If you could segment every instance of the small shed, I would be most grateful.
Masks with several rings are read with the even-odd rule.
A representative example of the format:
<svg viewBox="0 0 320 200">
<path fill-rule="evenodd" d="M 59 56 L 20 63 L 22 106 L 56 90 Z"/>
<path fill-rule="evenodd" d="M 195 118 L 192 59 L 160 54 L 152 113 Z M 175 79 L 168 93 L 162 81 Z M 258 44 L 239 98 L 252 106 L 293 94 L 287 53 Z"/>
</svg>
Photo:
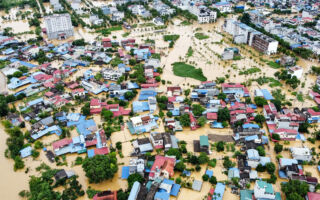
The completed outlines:
<svg viewBox="0 0 320 200">
<path fill-rule="evenodd" d="M 192 189 L 196 191 L 199 191 L 200 192 L 202 187 L 202 183 L 204 182 L 198 180 L 194 180 L 193 184 L 192 185 Z"/>
</svg>

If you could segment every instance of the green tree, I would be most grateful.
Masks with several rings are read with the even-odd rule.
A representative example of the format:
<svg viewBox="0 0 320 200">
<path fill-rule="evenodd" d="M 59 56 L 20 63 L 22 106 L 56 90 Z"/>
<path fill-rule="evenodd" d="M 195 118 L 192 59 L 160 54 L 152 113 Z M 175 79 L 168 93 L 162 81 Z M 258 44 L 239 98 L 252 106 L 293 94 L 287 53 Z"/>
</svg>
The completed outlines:
<svg viewBox="0 0 320 200">
<path fill-rule="evenodd" d="M 280 143 L 275 143 L 274 150 L 277 154 L 278 153 L 282 152 L 283 149 L 283 145 L 279 144 Z"/>
<path fill-rule="evenodd" d="M 273 133 L 271 138 L 275 140 L 279 140 L 278 141 L 280 140 L 280 135 L 276 133 Z"/>
<path fill-rule="evenodd" d="M 177 163 L 176 164 L 174 168 L 176 171 L 183 172 L 186 168 L 186 166 L 183 161 L 181 161 Z"/>
<path fill-rule="evenodd" d="M 131 190 L 132 186 L 133 186 L 134 182 L 138 181 L 138 182 L 142 183 L 144 182 L 144 178 L 138 173 L 136 173 L 129 175 L 129 176 L 127 180 L 128 182 L 128 190 Z"/>
<path fill-rule="evenodd" d="M 208 181 L 209 180 L 209 176 L 206 174 L 205 173 L 202 177 L 203 182 L 204 181 Z"/>
<path fill-rule="evenodd" d="M 260 156 L 265 156 L 266 155 L 265 150 L 262 146 L 258 146 L 256 149 L 258 152 Z"/>
<path fill-rule="evenodd" d="M 218 95 L 218 99 L 223 100 L 225 100 L 227 97 L 225 93 L 219 93 Z"/>
<path fill-rule="evenodd" d="M 217 184 L 217 180 L 215 176 L 211 176 L 209 180 L 209 182 L 213 185 Z"/>
<path fill-rule="evenodd" d="M 101 112 L 101 115 L 105 121 L 110 121 L 111 120 L 113 116 L 113 112 L 109 110 L 106 110 L 104 107 Z"/>
<path fill-rule="evenodd" d="M 273 174 L 275 172 L 276 168 L 275 164 L 271 162 L 270 162 L 266 164 L 266 169 L 269 174 Z"/>
<path fill-rule="evenodd" d="M 226 156 L 222 159 L 224 160 L 223 163 L 224 168 L 228 169 L 232 167 L 233 167 L 234 164 L 232 162 L 229 158 L 230 157 Z"/>
<path fill-rule="evenodd" d="M 14 171 L 15 171 L 19 169 L 23 169 L 25 165 L 24 166 L 24 161 L 22 160 L 20 156 L 16 156 L 14 160 Z"/>
<path fill-rule="evenodd" d="M 202 127 L 205 125 L 207 121 L 205 117 L 203 116 L 201 116 L 197 121 L 198 125 Z"/>
<path fill-rule="evenodd" d="M 173 156 L 175 156 L 178 161 L 180 159 L 182 155 L 179 149 L 174 148 L 170 148 L 166 153 L 166 155 Z"/>
<path fill-rule="evenodd" d="M 220 152 L 224 151 L 224 142 L 222 141 L 218 141 L 220 142 L 217 142 L 216 148 L 218 152 Z"/>
<path fill-rule="evenodd" d="M 251 19 L 249 14 L 247 13 L 243 13 L 243 14 L 240 19 L 241 22 L 248 25 L 251 23 Z"/>
<path fill-rule="evenodd" d="M 81 109 L 82 114 L 86 116 L 89 116 L 90 114 L 90 103 L 89 102 L 85 103 L 85 104 Z"/>
<path fill-rule="evenodd" d="M 115 152 L 112 152 L 107 155 L 95 155 L 94 157 L 90 158 L 87 157 L 83 162 L 82 167 L 85 172 L 86 176 L 89 180 L 90 183 L 99 183 L 103 181 L 108 179 L 112 179 L 114 175 L 118 170 L 117 160 Z"/>
<path fill-rule="evenodd" d="M 201 152 L 198 158 L 198 162 L 199 164 L 203 164 L 208 163 L 209 159 L 209 158 L 206 153 L 202 152 Z"/>
<path fill-rule="evenodd" d="M 268 104 L 267 100 L 262 97 L 256 96 L 254 99 L 256 105 L 260 107 L 264 106 L 262 105 L 267 105 Z"/>
<path fill-rule="evenodd" d="M 218 112 L 217 116 L 218 114 L 218 121 L 222 122 L 225 121 L 229 121 L 230 119 L 230 113 L 228 109 L 229 108 L 219 108 Z"/>
<path fill-rule="evenodd" d="M 206 109 L 201 106 L 202 105 L 197 104 L 193 104 L 192 107 L 192 111 L 195 116 L 201 116 L 202 114 L 205 110 Z"/>
<path fill-rule="evenodd" d="M 254 119 L 257 123 L 261 124 L 266 121 L 265 117 L 263 115 L 257 114 Z"/>
<path fill-rule="evenodd" d="M 182 114 L 184 115 L 180 116 L 179 120 L 182 126 L 187 127 L 191 126 L 190 125 L 190 119 L 189 114 Z"/>
<path fill-rule="evenodd" d="M 297 180 L 289 180 L 289 182 L 284 183 L 286 184 L 281 184 L 281 188 L 282 192 L 286 195 L 287 199 L 292 200 L 297 200 L 296 196 L 297 197 L 300 196 L 303 200 L 309 190 L 309 188 L 308 183 Z M 297 194 L 295 195 L 291 195 L 295 193 Z M 288 199 L 291 198 L 293 199 Z"/>
</svg>

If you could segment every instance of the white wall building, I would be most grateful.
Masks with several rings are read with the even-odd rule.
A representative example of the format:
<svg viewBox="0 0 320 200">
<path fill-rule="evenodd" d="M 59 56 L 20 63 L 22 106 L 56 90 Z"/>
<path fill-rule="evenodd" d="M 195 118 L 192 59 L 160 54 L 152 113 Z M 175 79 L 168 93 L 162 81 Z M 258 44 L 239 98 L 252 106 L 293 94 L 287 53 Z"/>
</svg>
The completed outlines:
<svg viewBox="0 0 320 200">
<path fill-rule="evenodd" d="M 49 40 L 56 39 L 66 39 L 73 36 L 74 34 L 74 28 L 72 25 L 71 18 L 69 14 L 53 14 L 55 15 L 45 16 L 44 18 L 46 29 L 48 37 Z"/>
</svg>

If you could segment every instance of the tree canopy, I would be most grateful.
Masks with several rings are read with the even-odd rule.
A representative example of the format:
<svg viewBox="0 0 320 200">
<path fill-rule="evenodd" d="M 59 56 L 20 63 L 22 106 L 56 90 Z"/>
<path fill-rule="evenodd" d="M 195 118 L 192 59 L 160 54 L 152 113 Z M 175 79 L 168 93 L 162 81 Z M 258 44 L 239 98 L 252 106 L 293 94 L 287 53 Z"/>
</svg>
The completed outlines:
<svg viewBox="0 0 320 200">
<path fill-rule="evenodd" d="M 113 152 L 107 155 L 97 155 L 91 158 L 86 158 L 83 163 L 82 167 L 85 172 L 85 173 L 88 178 L 90 183 L 99 183 L 105 180 L 113 178 L 114 174 L 116 173 L 118 169 L 117 160 L 115 152 Z"/>
</svg>

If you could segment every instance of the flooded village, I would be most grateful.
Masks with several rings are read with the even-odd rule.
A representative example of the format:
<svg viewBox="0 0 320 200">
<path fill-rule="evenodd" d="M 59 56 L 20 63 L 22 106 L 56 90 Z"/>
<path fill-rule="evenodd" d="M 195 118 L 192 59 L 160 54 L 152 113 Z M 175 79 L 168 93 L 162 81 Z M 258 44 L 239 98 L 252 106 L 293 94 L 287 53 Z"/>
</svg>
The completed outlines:
<svg viewBox="0 0 320 200">
<path fill-rule="evenodd" d="M 277 0 L 219 1 L 209 0 L 1 0 L 0 5 L 0 177 L 1 199 L 60 200 L 127 200 L 186 200 L 227 200 L 231 199 L 250 200 L 316 200 L 320 199 L 320 129 L 320 64 L 320 3 L 316 0 L 289 0 L 285 2 Z"/>
</svg>

